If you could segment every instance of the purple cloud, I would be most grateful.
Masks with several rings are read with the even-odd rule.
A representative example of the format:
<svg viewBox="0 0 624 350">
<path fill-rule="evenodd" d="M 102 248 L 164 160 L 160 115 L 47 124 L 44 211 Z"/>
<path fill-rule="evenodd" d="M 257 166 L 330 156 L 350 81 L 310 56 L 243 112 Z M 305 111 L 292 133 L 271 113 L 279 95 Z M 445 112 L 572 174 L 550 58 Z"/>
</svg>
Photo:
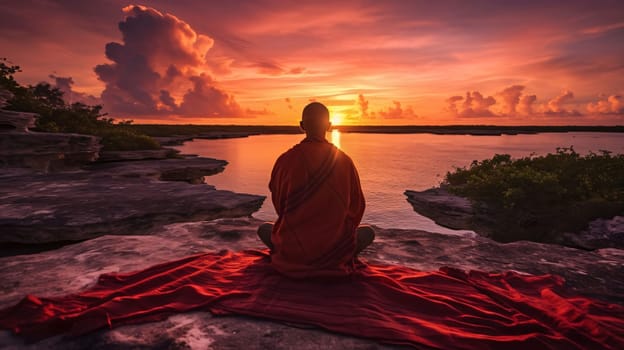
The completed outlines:
<svg viewBox="0 0 624 350">
<path fill-rule="evenodd" d="M 123 10 L 127 17 L 118 25 L 122 35 L 122 43 L 111 42 L 106 45 L 106 55 L 113 63 L 97 65 L 95 69 L 98 78 L 107 85 L 102 93 L 102 100 L 106 109 L 111 112 L 124 115 L 145 116 L 172 114 L 183 116 L 205 117 L 223 117 L 240 116 L 244 114 L 234 97 L 217 87 L 213 79 L 203 72 L 206 65 L 206 54 L 214 44 L 212 38 L 195 32 L 189 24 L 170 14 L 162 13 L 146 6 L 127 6 Z"/>
</svg>

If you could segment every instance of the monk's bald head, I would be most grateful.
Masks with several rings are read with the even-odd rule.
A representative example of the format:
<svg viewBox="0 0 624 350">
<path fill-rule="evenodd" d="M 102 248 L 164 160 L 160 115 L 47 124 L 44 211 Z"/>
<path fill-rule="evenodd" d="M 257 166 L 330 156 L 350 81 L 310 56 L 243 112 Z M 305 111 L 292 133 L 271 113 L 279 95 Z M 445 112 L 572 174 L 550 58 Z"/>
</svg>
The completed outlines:
<svg viewBox="0 0 624 350">
<path fill-rule="evenodd" d="M 321 103 L 317 102 L 312 102 L 303 109 L 302 115 L 301 126 L 308 136 L 324 137 L 331 124 L 329 120 L 329 111 L 327 107 Z"/>
</svg>

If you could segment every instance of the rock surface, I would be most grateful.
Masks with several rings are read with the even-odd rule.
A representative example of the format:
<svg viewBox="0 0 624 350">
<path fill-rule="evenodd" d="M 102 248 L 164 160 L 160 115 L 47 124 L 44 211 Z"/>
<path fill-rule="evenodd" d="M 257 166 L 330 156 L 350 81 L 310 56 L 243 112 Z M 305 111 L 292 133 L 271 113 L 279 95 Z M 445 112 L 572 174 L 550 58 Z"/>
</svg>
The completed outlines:
<svg viewBox="0 0 624 350">
<path fill-rule="evenodd" d="M 578 233 L 567 233 L 563 235 L 561 243 L 589 250 L 599 249 L 606 247 L 624 249 L 624 216 L 617 216 L 611 219 L 597 219 L 589 223 L 588 228 Z"/>
<path fill-rule="evenodd" d="M 94 164 L 84 167 L 83 169 L 94 172 L 94 174 L 103 173 L 114 177 L 133 178 L 148 178 L 166 181 L 181 181 L 196 184 L 204 183 L 204 176 L 213 175 L 222 172 L 227 164 L 227 161 L 194 156 L 186 156 L 182 158 L 178 158 L 157 160 L 144 160 L 101 163 Z"/>
<path fill-rule="evenodd" d="M 46 172 L 51 172 L 74 168 L 97 159 L 100 145 L 97 137 L 88 135 L 55 133 L 40 133 L 36 132 L 28 133 L 9 132 L 0 134 L 0 167 L 24 167 Z"/>
<path fill-rule="evenodd" d="M 27 294 L 43 296 L 62 295 L 78 291 L 93 285 L 100 274 L 112 272 L 127 272 L 206 251 L 235 250 L 263 248 L 255 233 L 260 221 L 249 218 L 171 224 L 153 231 L 150 235 L 106 236 L 38 254 L 0 258 L 0 308 L 10 306 Z M 563 276 L 571 289 L 581 294 L 616 303 L 624 304 L 624 251 L 615 249 L 604 249 L 591 252 L 558 246 L 527 242 L 502 244 L 477 236 L 451 236 L 415 230 L 377 229 L 377 240 L 361 254 L 366 261 L 378 263 L 400 264 L 423 270 L 430 270 L 445 266 L 492 271 L 514 270 L 534 274 L 554 273 Z M 99 331 L 76 338 L 54 337 L 32 345 L 24 345 L 20 339 L 5 331 L 0 331 L 0 347 L 67 349 L 147 348 L 206 349 L 268 348 L 273 349 L 342 349 L 346 348 L 367 349 L 387 349 L 392 348 L 363 339 L 335 334 L 316 329 L 303 329 L 265 320 L 237 316 L 213 317 L 209 313 L 198 311 L 174 315 L 163 321 Z"/>
<path fill-rule="evenodd" d="M 8 90 L 4 88 L 0 87 L 0 108 L 4 108 L 8 103 L 14 96 L 14 94 Z"/>
<path fill-rule="evenodd" d="M 414 210 L 420 214 L 433 220 L 438 225 L 458 230 L 475 230 L 478 225 L 475 219 L 476 213 L 470 201 L 465 198 L 451 194 L 443 188 L 432 188 L 424 191 L 416 191 L 406 190 L 405 193 L 408 202 L 413 206 Z"/>
<path fill-rule="evenodd" d="M 164 159 L 170 158 L 174 156 L 179 153 L 179 151 L 171 148 L 160 148 L 162 149 L 150 150 L 120 151 L 104 151 L 100 152 L 98 160 L 99 162 L 122 161 L 141 160 Z"/>
<path fill-rule="evenodd" d="M 48 174 L 36 174 L 19 171 L 7 171 L 0 174 L 0 243 L 38 243 L 84 240 L 107 234 L 140 234 L 160 225 L 182 221 L 209 220 L 221 217 L 247 216 L 259 209 L 265 197 L 216 190 L 209 185 L 193 185 L 182 182 L 165 182 L 149 179 L 150 176 L 173 180 L 188 180 L 190 171 L 191 175 L 216 173 L 222 171 L 226 162 L 212 159 L 192 158 L 188 160 L 179 159 L 98 164 L 86 170 Z"/>
<path fill-rule="evenodd" d="M 10 111 L 2 109 L 0 109 L 0 132 L 5 131 L 23 132 L 27 132 L 29 127 L 34 127 L 36 114 L 32 113 Z"/>
<path fill-rule="evenodd" d="M 0 109 L 0 168 L 15 167 L 23 167 L 45 172 L 74 168 L 82 164 L 91 162 L 98 158 L 98 153 L 101 147 L 96 136 L 74 134 L 29 132 L 28 128 L 33 126 L 36 114 L 10 111 Z"/>
</svg>

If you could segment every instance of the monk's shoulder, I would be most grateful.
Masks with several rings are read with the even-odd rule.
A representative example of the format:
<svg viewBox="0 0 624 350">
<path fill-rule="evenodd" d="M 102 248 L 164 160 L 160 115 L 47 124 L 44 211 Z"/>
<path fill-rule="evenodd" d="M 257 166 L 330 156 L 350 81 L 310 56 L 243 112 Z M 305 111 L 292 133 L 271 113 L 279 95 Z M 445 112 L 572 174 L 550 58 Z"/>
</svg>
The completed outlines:
<svg viewBox="0 0 624 350">
<path fill-rule="evenodd" d="M 301 150 L 299 149 L 298 145 L 295 145 L 288 150 L 281 154 L 277 159 L 275 164 L 278 165 L 288 165 L 299 160 L 301 158 L 300 155 Z"/>
<path fill-rule="evenodd" d="M 355 166 L 353 161 L 351 157 L 343 151 L 340 149 L 336 147 L 337 157 L 337 159 L 347 165 L 355 167 L 353 166 Z"/>
</svg>

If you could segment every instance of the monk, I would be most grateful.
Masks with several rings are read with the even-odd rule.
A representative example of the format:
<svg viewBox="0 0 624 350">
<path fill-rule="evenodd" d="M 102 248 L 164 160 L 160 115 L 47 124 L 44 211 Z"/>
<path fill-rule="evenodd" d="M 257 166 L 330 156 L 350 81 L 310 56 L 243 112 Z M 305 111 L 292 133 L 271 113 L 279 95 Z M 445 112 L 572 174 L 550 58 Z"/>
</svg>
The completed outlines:
<svg viewBox="0 0 624 350">
<path fill-rule="evenodd" d="M 307 105 L 303 111 L 300 126 L 306 133 L 305 139 L 280 156 L 274 166 L 269 185 L 272 201 L 278 216 L 277 222 L 262 224 L 258 230 L 259 237 L 271 250 L 271 264 L 276 270 L 289 277 L 300 278 L 315 276 L 342 276 L 350 274 L 354 270 L 355 256 L 374 241 L 374 230 L 369 226 L 359 226 L 366 206 L 357 171 L 350 157 L 326 140 L 325 134 L 331 127 L 328 110 L 322 103 L 314 102 Z"/>
</svg>

